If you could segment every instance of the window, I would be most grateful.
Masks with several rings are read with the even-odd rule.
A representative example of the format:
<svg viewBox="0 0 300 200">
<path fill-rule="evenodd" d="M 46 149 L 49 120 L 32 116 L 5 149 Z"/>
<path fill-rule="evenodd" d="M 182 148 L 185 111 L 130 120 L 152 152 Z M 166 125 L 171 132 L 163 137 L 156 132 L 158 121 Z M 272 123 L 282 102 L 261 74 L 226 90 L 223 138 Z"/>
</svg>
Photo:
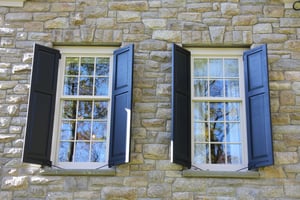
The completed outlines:
<svg viewBox="0 0 300 200">
<path fill-rule="evenodd" d="M 53 160 L 57 161 L 56 165 L 63 167 L 68 167 L 72 165 L 79 168 L 81 164 L 88 164 L 96 167 L 107 162 L 108 155 L 107 155 L 109 132 L 110 103 L 111 89 L 112 53 L 113 49 L 93 48 L 80 48 L 80 52 L 73 51 L 78 49 L 65 47 L 58 49 L 62 52 L 62 57 L 59 68 L 59 80 L 64 80 L 59 85 L 57 93 L 59 97 L 56 108 L 57 112 L 55 119 L 58 119 L 55 126 L 54 133 L 54 146 L 53 150 L 58 150 L 54 154 Z"/>
<path fill-rule="evenodd" d="M 246 168 L 250 169 L 273 164 L 272 140 L 270 114 L 266 45 L 244 52 L 237 50 L 204 49 L 203 51 L 195 49 L 189 51 L 173 44 L 173 57 L 172 61 L 173 67 L 173 128 L 172 151 L 172 161 L 190 168 L 192 165 L 203 170 L 221 170 L 236 171 Z"/>
<path fill-rule="evenodd" d="M 129 151 L 131 111 L 132 87 L 133 45 L 128 46 L 114 51 L 110 48 L 82 47 L 64 47 L 53 49 L 39 45 L 35 46 L 29 108 L 23 158 L 24 162 L 51 166 L 53 164 L 63 168 L 98 168 L 107 164 L 111 166 L 129 161 Z"/>
<path fill-rule="evenodd" d="M 242 51 L 232 50 L 234 49 L 220 50 L 206 49 L 205 51 L 191 50 L 192 55 L 191 60 L 191 115 L 192 125 L 191 130 L 192 134 L 192 163 L 196 166 L 202 169 L 216 170 L 220 168 L 224 169 L 223 165 L 226 164 L 229 169 L 240 169 L 245 167 L 247 150 L 245 141 L 246 133 L 245 127 L 244 104 L 245 103 L 243 91 L 241 89 L 243 85 Z"/>
</svg>

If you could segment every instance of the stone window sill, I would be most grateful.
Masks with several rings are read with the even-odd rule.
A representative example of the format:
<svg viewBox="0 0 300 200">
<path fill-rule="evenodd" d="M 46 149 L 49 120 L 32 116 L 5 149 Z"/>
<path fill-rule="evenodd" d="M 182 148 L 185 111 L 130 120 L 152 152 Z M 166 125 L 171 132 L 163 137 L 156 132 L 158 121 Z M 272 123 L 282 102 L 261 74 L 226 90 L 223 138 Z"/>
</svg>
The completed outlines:
<svg viewBox="0 0 300 200">
<path fill-rule="evenodd" d="M 15 7 L 23 7 L 23 5 L 26 0 L 0 0 L 0 6 Z"/>
<path fill-rule="evenodd" d="M 183 172 L 183 176 L 186 177 L 213 178 L 237 178 L 242 179 L 240 178 L 247 179 L 256 179 L 260 178 L 260 176 L 259 172 L 253 171 L 237 172 L 219 171 L 209 171 L 191 170 L 184 170 Z"/>
<path fill-rule="evenodd" d="M 49 168 L 48 168 L 41 169 L 40 174 L 40 175 L 49 176 L 115 176 L 116 172 L 116 170 L 115 168 L 97 169 L 93 169 L 89 170 L 85 169 L 57 169 Z"/>
</svg>

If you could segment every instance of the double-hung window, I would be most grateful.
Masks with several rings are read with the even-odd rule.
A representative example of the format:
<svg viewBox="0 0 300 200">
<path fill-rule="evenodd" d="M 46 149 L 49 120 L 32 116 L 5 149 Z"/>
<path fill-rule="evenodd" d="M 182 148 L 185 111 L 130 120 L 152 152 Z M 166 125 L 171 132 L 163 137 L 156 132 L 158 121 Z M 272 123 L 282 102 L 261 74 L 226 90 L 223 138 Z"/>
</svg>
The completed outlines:
<svg viewBox="0 0 300 200">
<path fill-rule="evenodd" d="M 216 170 L 223 167 L 224 164 L 230 166 L 229 168 L 240 169 L 244 167 L 244 163 L 247 163 L 246 134 L 245 126 L 244 105 L 245 101 L 243 91 L 240 86 L 243 86 L 243 82 L 242 51 L 230 49 L 222 50 L 207 49 L 204 51 L 191 51 L 192 55 L 191 60 L 191 126 L 192 138 L 192 160 L 195 166 L 204 169 Z"/>
<path fill-rule="evenodd" d="M 189 51 L 174 44 L 173 47 L 173 57 L 172 61 L 173 65 L 173 121 L 172 158 L 173 162 L 181 164 L 189 168 L 193 165 L 194 167 L 204 170 L 221 171 L 235 171 L 255 168 L 272 164 L 273 160 L 270 113 L 267 59 L 267 52 L 266 45 L 247 51 L 240 49 L 190 49 Z"/>
<path fill-rule="evenodd" d="M 49 166 L 54 165 L 63 168 L 98 168 L 107 165 L 111 166 L 128 162 L 129 158 L 130 129 L 132 88 L 133 45 L 115 50 L 111 48 L 97 47 L 59 47 L 53 49 L 36 44 L 34 56 L 30 98 L 26 134 L 23 157 L 23 161 Z"/>
</svg>

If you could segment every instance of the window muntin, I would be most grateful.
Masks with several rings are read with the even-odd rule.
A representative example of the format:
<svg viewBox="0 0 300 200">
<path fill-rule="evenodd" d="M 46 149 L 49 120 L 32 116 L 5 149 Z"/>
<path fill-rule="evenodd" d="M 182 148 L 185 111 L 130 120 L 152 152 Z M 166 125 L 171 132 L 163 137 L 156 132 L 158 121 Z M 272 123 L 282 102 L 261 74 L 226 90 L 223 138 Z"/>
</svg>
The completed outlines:
<svg viewBox="0 0 300 200">
<path fill-rule="evenodd" d="M 247 163 L 246 138 L 244 109 L 243 76 L 243 70 L 241 57 L 242 53 L 228 51 L 226 56 L 225 52 L 213 50 L 204 52 L 191 50 L 192 55 L 191 62 L 192 66 L 191 75 L 192 81 L 191 85 L 192 127 L 192 159 L 193 165 L 206 170 L 235 170 L 243 168 Z"/>
<path fill-rule="evenodd" d="M 53 144 L 57 147 L 53 149 L 54 164 L 64 168 L 94 168 L 106 165 L 108 161 L 110 118 L 110 114 L 112 70 L 112 49 L 86 48 L 80 48 L 80 54 L 76 49 L 65 47 L 60 48 L 62 54 L 62 58 L 60 64 L 59 80 L 60 80 L 57 98 L 58 99 L 56 108 L 56 115 L 58 119 L 55 124 Z"/>
</svg>

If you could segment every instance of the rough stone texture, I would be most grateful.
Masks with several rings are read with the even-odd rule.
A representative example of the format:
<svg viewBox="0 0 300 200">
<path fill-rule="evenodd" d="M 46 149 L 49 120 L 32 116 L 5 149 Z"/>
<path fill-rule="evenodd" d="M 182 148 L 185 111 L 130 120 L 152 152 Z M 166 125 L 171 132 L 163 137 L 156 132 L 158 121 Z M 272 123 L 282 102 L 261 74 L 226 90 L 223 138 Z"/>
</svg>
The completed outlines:
<svg viewBox="0 0 300 200">
<path fill-rule="evenodd" d="M 44 0 L 24 1 L 24 7 L 0 7 L 0 164 L 1 178 L 0 199 L 45 199 L 49 200 L 102 199 L 110 200 L 117 199 L 129 200 L 172 199 L 176 200 L 221 199 L 300 199 L 300 194 L 300 73 L 300 12 L 292 9 L 293 0 L 232 0 L 228 1 L 196 0 L 135 0 L 131 1 L 111 0 L 100 1 L 96 0 Z M 135 43 L 133 86 L 133 99 L 130 159 L 130 163 L 116 167 L 114 173 L 96 175 L 89 171 L 83 175 L 80 171 L 67 176 L 55 174 L 45 175 L 40 167 L 22 163 L 21 158 L 23 149 L 33 56 L 33 43 L 38 43 L 49 47 L 62 45 L 85 46 L 93 45 L 102 46 L 110 45 L 117 46 L 124 46 L 130 43 Z M 171 46 L 173 42 L 183 46 L 204 47 L 254 47 L 266 42 L 268 46 L 269 74 L 274 154 L 275 162 L 273 166 L 258 169 L 259 177 L 246 178 L 238 177 L 232 178 L 208 177 L 202 178 L 197 176 L 185 177 L 182 166 L 170 162 L 171 154 L 170 142 L 172 137 L 172 109 L 171 105 L 172 93 L 172 59 Z"/>
</svg>

